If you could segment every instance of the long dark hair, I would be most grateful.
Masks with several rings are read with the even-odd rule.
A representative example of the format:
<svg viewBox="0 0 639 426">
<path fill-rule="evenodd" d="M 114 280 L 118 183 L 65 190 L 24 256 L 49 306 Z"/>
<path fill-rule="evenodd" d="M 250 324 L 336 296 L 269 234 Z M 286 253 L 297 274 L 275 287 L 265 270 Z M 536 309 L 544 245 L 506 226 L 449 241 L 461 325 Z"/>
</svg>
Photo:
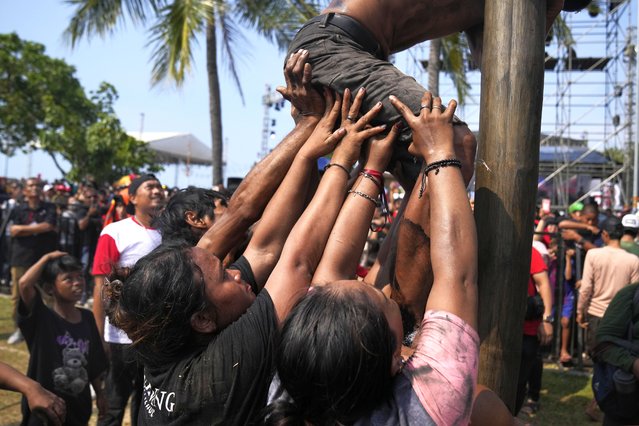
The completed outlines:
<svg viewBox="0 0 639 426">
<path fill-rule="evenodd" d="M 208 303 L 205 297 L 202 273 L 200 269 L 193 261 L 190 246 L 182 242 L 172 244 L 163 244 L 138 261 L 124 280 L 113 280 L 107 283 L 105 294 L 106 311 L 110 322 L 127 333 L 143 362 L 153 366 L 172 361 L 193 349 L 195 336 L 190 321 L 193 314 L 206 308 Z"/>
<path fill-rule="evenodd" d="M 354 285 L 350 287 L 327 286 L 315 288 L 296 305 L 283 325 L 280 342 L 276 354 L 276 364 L 282 387 L 290 395 L 291 401 L 277 401 L 266 409 L 265 424 L 282 425 L 303 424 L 305 420 L 317 425 L 325 425 L 338 423 L 347 424 L 353 422 L 374 408 L 384 399 L 391 389 L 391 367 L 394 348 L 394 339 L 383 311 L 368 293 Z"/>
<path fill-rule="evenodd" d="M 179 191 L 171 197 L 166 206 L 158 216 L 153 220 L 153 226 L 159 230 L 162 236 L 164 242 L 171 241 L 185 241 L 193 246 L 197 244 L 201 235 L 193 231 L 185 219 L 185 213 L 188 211 L 193 211 L 199 219 L 208 216 L 214 220 L 215 200 L 222 200 L 223 205 L 227 205 L 228 199 L 221 193 L 217 191 L 193 187 L 189 187 Z"/>
</svg>

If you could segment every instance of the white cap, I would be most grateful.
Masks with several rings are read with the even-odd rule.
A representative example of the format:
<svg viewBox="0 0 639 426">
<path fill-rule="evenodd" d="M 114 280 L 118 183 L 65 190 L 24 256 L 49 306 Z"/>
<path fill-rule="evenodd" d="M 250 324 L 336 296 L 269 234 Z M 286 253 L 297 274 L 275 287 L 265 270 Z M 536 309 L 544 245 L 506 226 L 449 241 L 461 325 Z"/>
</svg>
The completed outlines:
<svg viewBox="0 0 639 426">
<path fill-rule="evenodd" d="M 628 214 L 622 217 L 622 224 L 624 228 L 628 228 L 639 229 L 639 218 L 637 215 L 633 214 Z"/>
</svg>

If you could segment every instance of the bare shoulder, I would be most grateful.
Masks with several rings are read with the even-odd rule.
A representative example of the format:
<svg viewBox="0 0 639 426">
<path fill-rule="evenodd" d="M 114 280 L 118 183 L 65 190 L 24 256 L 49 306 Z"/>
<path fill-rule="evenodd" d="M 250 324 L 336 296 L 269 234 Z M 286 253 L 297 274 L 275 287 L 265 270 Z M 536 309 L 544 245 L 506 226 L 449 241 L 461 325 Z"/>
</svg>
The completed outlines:
<svg viewBox="0 0 639 426">
<path fill-rule="evenodd" d="M 394 52 L 406 49 L 420 42 L 467 29 L 483 21 L 483 1 L 471 0 L 333 0 L 322 13 L 328 13 L 332 12 L 345 14 L 354 18 L 360 22 L 373 33 L 380 43 L 390 52 Z"/>
</svg>

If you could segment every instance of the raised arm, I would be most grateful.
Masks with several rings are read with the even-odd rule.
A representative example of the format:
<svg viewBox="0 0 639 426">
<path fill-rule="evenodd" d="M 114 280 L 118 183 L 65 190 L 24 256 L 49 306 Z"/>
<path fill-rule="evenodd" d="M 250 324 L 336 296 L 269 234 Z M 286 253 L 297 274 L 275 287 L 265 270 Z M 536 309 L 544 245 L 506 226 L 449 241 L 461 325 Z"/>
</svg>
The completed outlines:
<svg viewBox="0 0 639 426">
<path fill-rule="evenodd" d="M 30 311 L 33 305 L 33 301 L 37 290 L 36 290 L 35 286 L 39 281 L 45 265 L 51 260 L 67 255 L 67 252 L 56 251 L 45 254 L 35 264 L 31 266 L 19 280 L 19 290 L 21 299 Z"/>
<path fill-rule="evenodd" d="M 241 241 L 245 232 L 261 215 L 265 207 L 289 170 L 294 158 L 304 143 L 312 133 L 324 112 L 324 98 L 310 85 L 310 65 L 304 65 L 309 53 L 302 50 L 290 56 L 285 69 L 286 88 L 278 87 L 278 91 L 293 104 L 292 114 L 297 121 L 295 127 L 268 156 L 255 166 L 243 180 L 231 199 L 226 213 L 220 217 L 198 242 L 198 246 L 208 251 L 221 259 Z M 302 58 L 303 62 L 298 61 Z"/>
<path fill-rule="evenodd" d="M 561 236 L 564 240 L 569 241 L 575 241 L 576 243 L 581 245 L 585 252 L 593 248 L 597 248 L 597 246 L 583 237 L 576 231 L 572 229 L 562 229 L 561 232 Z M 560 223 L 569 222 L 567 221 L 563 221 Z M 561 230 L 561 225 L 559 227 Z"/>
<path fill-rule="evenodd" d="M 365 244 L 370 224 L 383 187 L 382 174 L 386 167 L 392 153 L 393 143 L 399 131 L 399 127 L 396 123 L 386 137 L 374 137 L 370 142 L 370 148 L 365 162 L 365 166 L 358 179 L 352 186 L 332 230 L 327 244 L 312 281 L 314 285 L 323 284 L 344 279 L 354 279 L 357 265 Z"/>
<path fill-rule="evenodd" d="M 383 269 L 389 271 L 388 277 L 384 282 L 390 284 L 385 290 L 405 311 L 411 314 L 412 318 L 407 315 L 403 315 L 406 334 L 412 332 L 415 324 L 419 325 L 423 317 L 425 307 L 433 282 L 433 272 L 430 264 L 431 252 L 430 242 L 431 228 L 427 217 L 425 227 L 416 229 L 413 222 L 403 220 L 405 207 L 410 197 L 410 188 L 407 195 L 404 199 L 398 215 L 391 231 L 394 244 L 389 247 L 391 252 Z M 453 119 L 453 145 L 455 152 L 454 157 L 461 161 L 461 170 L 465 186 L 469 183 L 474 172 L 474 163 L 476 147 L 476 138 L 465 125 L 460 125 Z M 422 194 L 421 201 L 424 214 L 428 216 L 430 202 L 429 183 L 427 179 L 420 182 L 419 190 Z M 414 257 L 421 259 L 419 268 L 414 267 Z M 418 151 L 415 155 L 422 155 Z"/>
<path fill-rule="evenodd" d="M 363 141 L 383 131 L 385 126 L 367 128 L 368 124 L 381 109 L 381 101 L 351 127 L 348 131 L 341 127 L 331 137 L 343 138 L 334 153 L 331 162 L 332 166 L 328 167 L 311 202 L 293 228 L 286 242 L 280 259 L 265 286 L 273 301 L 279 321 L 283 321 L 293 305 L 307 290 L 325 247 L 330 231 L 334 224 L 346 194 L 349 172 L 359 155 Z"/>
<path fill-rule="evenodd" d="M 431 258 L 434 281 L 426 306 L 426 310 L 440 310 L 449 312 L 459 317 L 477 330 L 477 240 L 475 224 L 465 188 L 460 168 L 451 166 L 440 166 L 429 171 L 425 170 L 429 190 L 430 202 L 428 207 L 421 197 L 421 179 L 418 179 L 409 199 L 404 218 L 422 238 L 426 238 L 424 231 L 428 225 L 437 231 L 430 234 Z M 422 154 L 426 165 L 441 161 L 455 158 L 452 121 L 456 105 L 456 101 L 451 101 L 443 112 L 440 98 L 426 92 L 422 99 L 422 108 L 419 115 L 415 116 L 410 109 L 395 97 L 391 95 L 391 102 L 397 108 L 413 131 L 413 144 Z M 418 268 L 424 259 L 418 257 L 412 262 Z"/>
<path fill-rule="evenodd" d="M 326 106 L 324 115 L 312 134 L 296 156 L 284 180 L 267 206 L 261 219 L 257 226 L 244 255 L 250 264 L 258 286 L 262 287 L 277 263 L 287 237 L 308 201 L 307 196 L 314 184 L 314 176 L 317 172 L 317 159 L 333 151 L 340 137 L 331 137 L 339 111 L 339 103 L 335 101 L 332 93 L 329 89 L 325 89 Z"/>
</svg>

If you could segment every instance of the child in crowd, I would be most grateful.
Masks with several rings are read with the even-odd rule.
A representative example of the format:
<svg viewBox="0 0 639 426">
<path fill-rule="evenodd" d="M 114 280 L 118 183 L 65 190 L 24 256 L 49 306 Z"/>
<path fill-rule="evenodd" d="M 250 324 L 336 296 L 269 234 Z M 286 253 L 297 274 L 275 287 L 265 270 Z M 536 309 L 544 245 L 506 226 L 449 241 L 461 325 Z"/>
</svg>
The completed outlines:
<svg viewBox="0 0 639 426">
<path fill-rule="evenodd" d="M 81 425 L 88 423 L 92 410 L 91 396 L 89 382 L 93 385 L 99 415 L 105 412 L 105 396 L 103 392 L 103 378 L 107 365 L 105 354 L 92 312 L 75 306 L 82 296 L 85 286 L 82 264 L 75 258 L 62 251 L 55 251 L 45 255 L 26 271 L 19 282 L 20 298 L 18 309 L 18 324 L 28 345 L 30 357 L 27 375 L 63 399 L 67 407 L 65 424 Z M 38 417 L 32 415 L 27 399 L 22 398 L 23 425 L 34 425 L 43 424 Z M 52 297 L 53 302 L 51 308 L 44 304 L 37 284 Z"/>
</svg>

